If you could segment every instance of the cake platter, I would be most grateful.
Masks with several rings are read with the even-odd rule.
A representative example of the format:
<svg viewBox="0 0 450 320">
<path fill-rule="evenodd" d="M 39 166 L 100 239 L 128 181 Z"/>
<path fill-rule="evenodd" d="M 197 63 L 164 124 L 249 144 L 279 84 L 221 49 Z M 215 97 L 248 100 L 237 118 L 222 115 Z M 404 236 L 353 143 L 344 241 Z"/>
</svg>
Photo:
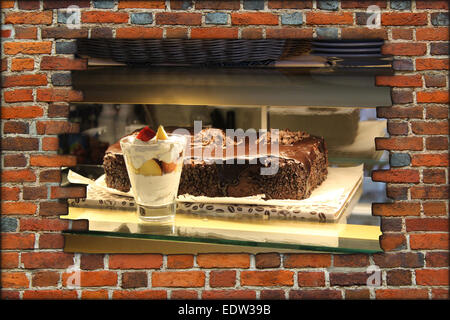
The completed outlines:
<svg viewBox="0 0 450 320">
<path fill-rule="evenodd" d="M 177 199 L 177 212 L 197 215 L 239 218 L 310 220 L 324 222 L 337 222 L 348 209 L 349 203 L 355 203 L 355 198 L 360 197 L 363 174 L 363 164 L 358 166 L 341 168 L 329 167 L 327 179 L 317 188 L 313 192 L 309 198 L 302 200 L 283 200 L 273 199 L 265 200 L 263 195 L 247 197 L 210 197 L 186 195 L 179 195 Z M 86 198 L 69 199 L 69 206 L 127 210 L 137 210 L 131 191 L 125 193 L 106 186 L 104 175 L 95 180 L 88 180 L 73 172 L 69 172 L 69 181 L 73 183 L 83 183 L 88 184 Z"/>
</svg>

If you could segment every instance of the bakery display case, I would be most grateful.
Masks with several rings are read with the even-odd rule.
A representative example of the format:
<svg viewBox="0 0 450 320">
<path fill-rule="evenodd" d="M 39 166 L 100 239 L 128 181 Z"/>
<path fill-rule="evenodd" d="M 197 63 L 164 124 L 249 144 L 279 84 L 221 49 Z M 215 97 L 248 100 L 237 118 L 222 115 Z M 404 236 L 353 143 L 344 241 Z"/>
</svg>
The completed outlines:
<svg viewBox="0 0 450 320">
<path fill-rule="evenodd" d="M 388 202 L 384 184 L 371 181 L 371 171 L 389 166 L 388 153 L 375 149 L 375 138 L 386 136 L 386 121 L 376 118 L 375 107 L 391 105 L 389 88 L 375 86 L 375 75 L 392 73 L 390 57 L 378 55 L 352 56 L 347 51 L 359 46 L 373 48 L 381 45 L 379 41 L 346 43 L 347 54 L 339 55 L 339 43 L 326 44 L 307 41 L 277 40 L 196 41 L 192 40 L 124 41 L 83 40 L 78 43 L 80 57 L 88 59 L 88 70 L 72 72 L 73 88 L 83 92 L 84 100 L 71 105 L 70 120 L 79 127 L 81 133 L 60 135 L 60 152 L 77 155 L 78 166 L 63 169 L 63 186 L 82 185 L 87 187 L 86 198 L 69 199 L 69 213 L 61 219 L 89 221 L 88 231 L 65 231 L 65 250 L 69 252 L 156 252 L 160 253 L 325 251 L 330 252 L 379 252 L 380 220 L 371 214 L 372 203 Z M 243 169 L 236 170 L 239 164 L 216 166 L 197 165 L 196 159 L 191 160 L 192 170 L 184 164 L 179 192 L 175 220 L 167 222 L 143 222 L 138 216 L 132 190 L 123 187 L 127 179 L 125 165 L 120 163 L 120 151 L 113 148 L 120 138 L 147 125 L 154 128 L 161 124 L 169 128 L 191 128 L 195 122 L 201 127 L 190 136 L 193 142 L 199 134 L 204 147 L 223 134 L 241 129 L 244 134 L 255 128 L 265 138 L 272 129 L 280 129 L 282 169 L 277 180 L 257 180 L 249 161 L 261 155 L 246 152 Z M 320 137 L 327 147 L 305 151 L 303 145 L 311 137 Z M 311 159 L 295 156 L 299 152 L 325 154 L 324 160 L 316 165 Z M 250 182 L 277 181 L 270 189 L 260 188 Z M 197 187 L 205 181 L 191 175 L 196 172 L 213 180 L 202 188 Z M 319 166 L 310 176 L 302 174 L 307 166 Z M 288 163 L 299 170 L 285 170 Z M 105 170 L 105 165 L 114 166 L 114 171 Z M 287 185 L 299 186 L 294 193 Z M 325 170 L 324 178 L 318 178 L 320 170 Z M 217 184 L 224 192 L 213 191 Z M 315 178 L 318 185 L 308 185 Z M 215 177 L 210 172 L 220 172 Z"/>
</svg>

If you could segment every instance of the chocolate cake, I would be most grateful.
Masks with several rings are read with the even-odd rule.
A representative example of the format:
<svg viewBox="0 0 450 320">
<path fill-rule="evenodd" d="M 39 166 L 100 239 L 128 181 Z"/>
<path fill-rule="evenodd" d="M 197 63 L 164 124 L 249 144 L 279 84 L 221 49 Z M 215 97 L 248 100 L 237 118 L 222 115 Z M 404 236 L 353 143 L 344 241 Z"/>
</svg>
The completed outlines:
<svg viewBox="0 0 450 320">
<path fill-rule="evenodd" d="M 223 130 L 210 128 L 202 130 L 196 134 L 190 133 L 190 148 L 183 166 L 178 194 L 188 194 L 196 196 L 221 197 L 240 197 L 264 194 L 266 199 L 304 199 L 310 196 L 311 192 L 326 179 L 328 162 L 327 155 L 327 149 L 323 138 L 310 135 L 301 131 L 280 130 L 278 136 L 271 135 L 270 131 L 258 134 L 256 139 L 250 139 L 246 136 L 228 138 Z M 107 186 L 125 192 L 129 191 L 130 185 L 120 145 L 116 143 L 108 148 L 105 154 L 103 164 L 105 172 Z M 236 151 L 242 150 L 244 154 L 232 157 L 223 157 L 226 153 L 225 149 L 231 147 L 235 151 L 233 155 L 240 154 Z M 260 174 L 273 167 L 272 174 Z M 197 150 L 201 150 L 202 158 L 197 157 Z M 278 153 L 272 146 L 278 142 Z"/>
</svg>

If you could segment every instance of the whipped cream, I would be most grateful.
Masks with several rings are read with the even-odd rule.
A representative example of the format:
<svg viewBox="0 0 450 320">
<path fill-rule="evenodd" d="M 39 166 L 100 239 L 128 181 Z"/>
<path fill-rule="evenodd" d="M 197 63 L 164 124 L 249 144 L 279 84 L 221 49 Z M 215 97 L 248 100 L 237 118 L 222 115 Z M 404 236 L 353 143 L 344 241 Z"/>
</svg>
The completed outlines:
<svg viewBox="0 0 450 320">
<path fill-rule="evenodd" d="M 156 159 L 168 163 L 175 162 L 179 157 L 184 148 L 184 137 L 176 136 L 170 136 L 165 140 L 157 140 L 156 137 L 148 141 L 143 141 L 135 137 L 137 136 L 131 136 L 127 138 L 127 143 L 121 145 L 124 152 L 131 151 L 132 153 L 130 160 L 134 168 L 140 168 L 148 159 Z M 125 150 L 130 148 L 134 150 Z"/>
</svg>

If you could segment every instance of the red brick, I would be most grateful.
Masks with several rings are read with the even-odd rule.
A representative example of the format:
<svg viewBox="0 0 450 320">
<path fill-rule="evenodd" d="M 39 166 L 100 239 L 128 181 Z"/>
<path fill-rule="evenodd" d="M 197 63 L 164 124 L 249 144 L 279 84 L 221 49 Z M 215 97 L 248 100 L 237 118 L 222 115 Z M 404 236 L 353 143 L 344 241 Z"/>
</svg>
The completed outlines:
<svg viewBox="0 0 450 320">
<path fill-rule="evenodd" d="M 290 290 L 289 293 L 289 299 L 298 300 L 296 299 L 307 300 L 332 300 L 343 299 L 342 294 L 340 290 L 330 289 L 313 289 L 309 290 Z"/>
<path fill-rule="evenodd" d="M 52 23 L 53 17 L 53 13 L 50 11 L 44 11 L 38 12 L 10 12 L 5 15 L 5 24 L 32 24 L 34 25 L 43 24 L 47 25 Z"/>
<path fill-rule="evenodd" d="M 387 128 L 388 132 L 391 136 L 394 135 L 407 135 L 409 130 L 409 127 L 407 122 L 388 122 L 387 124 Z"/>
<path fill-rule="evenodd" d="M 433 249 L 443 249 L 448 250 L 449 246 L 449 233 L 429 233 L 427 234 L 410 234 L 410 246 L 412 250 Z"/>
<path fill-rule="evenodd" d="M 417 299 L 428 299 L 428 290 L 426 289 L 377 289 L 379 290 L 375 290 L 377 300 L 378 299 L 394 299 L 392 300 L 408 299 L 406 300 L 412 299 L 416 300 Z"/>
<path fill-rule="evenodd" d="M 2 82 L 2 86 L 6 88 L 10 87 L 33 86 L 43 86 L 47 85 L 47 76 L 44 74 L 32 74 L 24 75 L 20 74 L 22 75 L 14 75 L 3 77 Z M 30 59 L 28 59 L 32 61 L 34 60 Z"/>
<path fill-rule="evenodd" d="M 412 276 L 411 271 L 407 270 L 403 270 L 399 269 L 401 270 L 388 270 L 386 273 L 386 281 L 387 285 L 392 286 L 402 286 L 411 285 L 412 283 Z"/>
<path fill-rule="evenodd" d="M 195 2 L 195 8 L 198 9 L 209 9 L 228 10 L 239 10 L 240 6 L 240 5 L 239 1 L 231 0 L 198 0 L 196 1 Z"/>
<path fill-rule="evenodd" d="M 44 233 L 46 234 L 41 234 L 39 238 L 39 248 L 42 249 L 62 249 L 64 246 L 64 237 L 62 234 L 56 233 Z"/>
<path fill-rule="evenodd" d="M 380 247 L 385 251 L 392 251 L 401 250 L 406 248 L 406 239 L 404 235 L 400 234 L 390 234 L 384 233 L 380 238 Z"/>
<path fill-rule="evenodd" d="M 419 171 L 412 169 L 390 169 L 388 170 L 378 170 L 372 172 L 372 180 L 379 182 L 402 183 L 420 183 L 420 178 Z"/>
<path fill-rule="evenodd" d="M 392 34 L 392 39 L 399 40 L 397 39 L 408 40 L 413 40 L 413 29 L 407 29 L 403 27 L 399 28 L 394 28 L 391 30 Z"/>
<path fill-rule="evenodd" d="M 25 122 L 21 121 L 6 121 L 4 122 L 3 123 L 3 133 L 7 134 L 9 133 L 13 133 L 24 134 L 29 133 L 29 124 Z"/>
<path fill-rule="evenodd" d="M 237 39 L 238 37 L 238 28 L 228 27 L 222 27 L 224 28 L 217 27 L 214 27 L 210 28 L 192 28 L 191 31 L 191 38 L 194 39 Z"/>
<path fill-rule="evenodd" d="M 136 1 L 124 0 L 120 0 L 119 3 L 118 8 L 121 9 L 126 9 L 131 8 L 131 9 L 135 8 L 154 9 L 165 9 L 165 1 L 161 0 L 143 1 L 140 0 Z"/>
<path fill-rule="evenodd" d="M 2 250 L 9 250 L 14 249 L 18 250 L 33 249 L 34 247 L 35 239 L 35 235 L 31 233 L 11 233 L 7 232 L 9 233 L 2 233 L 2 239 L 1 244 Z"/>
<path fill-rule="evenodd" d="M 404 104 L 413 102 L 413 91 L 410 89 L 404 89 L 400 90 L 392 89 L 391 92 L 391 98 L 393 103 L 398 104 Z"/>
<path fill-rule="evenodd" d="M 449 68 L 449 64 L 448 59 L 423 58 L 425 59 L 416 59 L 416 70 L 420 71 L 423 70 L 448 70 Z"/>
<path fill-rule="evenodd" d="M 18 252 L 1 252 L 0 254 L 1 260 L 0 258 L 1 265 L 1 269 L 5 270 L 6 269 L 14 269 L 18 267 L 19 263 L 19 256 Z"/>
<path fill-rule="evenodd" d="M 241 37 L 244 39 L 262 39 L 263 37 L 263 32 L 262 28 L 244 28 L 241 33 Z"/>
<path fill-rule="evenodd" d="M 82 93 L 79 91 L 68 89 L 61 89 L 47 88 L 45 89 L 37 89 L 37 100 L 47 102 L 63 102 L 82 101 L 83 99 Z"/>
<path fill-rule="evenodd" d="M 86 270 L 103 269 L 104 267 L 104 256 L 101 254 L 81 254 L 80 268 Z"/>
<path fill-rule="evenodd" d="M 345 290 L 345 299 L 348 300 L 369 300 L 370 298 L 370 291 L 367 289 L 347 289 L 349 290 Z"/>
<path fill-rule="evenodd" d="M 66 269 L 74 263 L 73 258 L 73 254 L 69 253 L 61 252 L 23 252 L 22 254 L 21 261 L 26 269 Z"/>
<path fill-rule="evenodd" d="M 39 106 L 13 106 L 11 107 L 2 107 L 1 112 L 1 118 L 4 119 L 16 119 L 23 118 L 21 119 L 30 118 L 35 118 L 43 116 L 43 109 Z"/>
<path fill-rule="evenodd" d="M 3 182 L 32 182 L 36 181 L 36 177 L 35 172 L 29 169 L 22 169 L 20 170 L 2 170 L 1 174 L 1 178 Z"/>
<path fill-rule="evenodd" d="M 175 12 L 159 12 L 155 14 L 155 18 L 156 24 L 161 25 L 201 25 L 201 17 L 202 17 L 200 13 L 195 13 Z"/>
<path fill-rule="evenodd" d="M 419 75 L 395 75 L 393 76 L 377 76 L 376 79 L 376 85 L 381 86 L 404 87 L 422 87 L 422 77 Z"/>
<path fill-rule="evenodd" d="M 67 230 L 70 223 L 66 220 L 50 218 L 21 218 L 20 223 L 20 230 L 23 231 L 60 231 Z"/>
<path fill-rule="evenodd" d="M 33 10 L 40 9 L 40 1 L 36 0 L 26 0 L 28 1 L 19 0 L 18 3 L 18 5 L 19 9 L 24 10 Z"/>
<path fill-rule="evenodd" d="M 449 276 L 448 269 L 442 269 L 438 270 L 430 269 L 423 269 L 419 270 L 416 270 L 416 281 L 417 285 L 433 286 L 440 285 L 444 285 L 448 286 L 449 284 Z"/>
<path fill-rule="evenodd" d="M 444 169 L 424 169 L 422 173 L 423 179 L 423 183 L 436 184 L 445 184 L 446 180 L 446 173 Z"/>
<path fill-rule="evenodd" d="M 3 166 L 6 167 L 23 167 L 27 166 L 28 162 L 27 159 L 24 154 L 6 154 L 8 155 L 4 155 L 4 159 Z"/>
<path fill-rule="evenodd" d="M 392 137 L 390 138 L 376 138 L 375 140 L 376 150 L 409 150 L 418 151 L 423 149 L 423 139 L 419 137 Z"/>
<path fill-rule="evenodd" d="M 431 1 L 427 0 L 416 0 L 416 8 L 419 9 L 448 9 L 449 7 L 448 5 L 448 1 L 442 0 L 435 0 Z"/>
<path fill-rule="evenodd" d="M 448 219 L 444 218 L 408 218 L 410 219 L 405 219 L 406 229 L 407 232 L 414 231 L 444 231 L 442 232 L 448 231 L 449 228 Z"/>
<path fill-rule="evenodd" d="M 78 133 L 79 131 L 79 125 L 80 124 L 67 121 L 60 121 L 53 120 L 49 121 L 38 121 L 36 124 L 36 129 L 37 133 L 41 135 L 45 134 L 49 134 L 49 135 L 53 134 L 74 133 Z"/>
<path fill-rule="evenodd" d="M 282 290 L 278 290 L 274 289 L 276 290 L 261 290 L 260 293 L 260 299 L 263 300 L 282 300 L 286 299 L 285 294 L 286 293 Z"/>
<path fill-rule="evenodd" d="M 81 294 L 81 299 L 86 300 L 107 300 L 109 296 L 108 290 L 102 289 L 98 290 L 83 290 Z"/>
<path fill-rule="evenodd" d="M 432 27 L 428 28 L 417 28 L 416 31 L 416 40 L 423 41 L 423 40 L 428 41 L 444 41 L 448 40 L 449 36 L 449 28 L 447 27 Z"/>
<path fill-rule="evenodd" d="M 112 269 L 159 269 L 162 265 L 162 255 L 158 254 L 114 254 L 109 256 L 109 268 Z"/>
<path fill-rule="evenodd" d="M 1 61 L 1 71 L 3 72 L 7 70 L 8 68 L 8 59 L 6 58 L 2 58 Z"/>
<path fill-rule="evenodd" d="M 284 259 L 283 266 L 287 268 L 297 268 L 310 267 L 314 268 L 325 267 L 329 267 L 331 264 L 331 255 L 327 254 L 317 253 L 298 253 L 294 254 L 285 254 Z"/>
<path fill-rule="evenodd" d="M 438 288 L 432 288 L 431 292 L 432 294 L 432 299 L 435 300 L 441 299 L 444 300 L 449 300 L 449 288 L 442 288 L 444 289 Z"/>
<path fill-rule="evenodd" d="M 40 208 L 39 213 L 39 215 L 44 216 L 53 216 L 64 215 L 68 213 L 68 207 L 67 202 L 53 202 L 55 201 L 49 202 L 45 202 L 41 201 L 39 204 Z"/>
<path fill-rule="evenodd" d="M 306 24 L 311 25 L 349 25 L 353 24 L 353 13 L 349 12 L 329 13 L 323 12 L 306 12 Z"/>
<path fill-rule="evenodd" d="M 14 8 L 15 1 L 13 0 L 4 0 L 6 1 L 1 1 L 0 4 L 0 8 L 6 9 L 13 8 Z"/>
<path fill-rule="evenodd" d="M 194 259 L 193 255 L 183 254 L 179 255 L 168 255 L 167 258 L 167 267 L 176 269 L 191 268 L 193 265 Z"/>
<path fill-rule="evenodd" d="M 43 70 L 83 70 L 87 68 L 87 59 L 75 59 L 62 57 L 48 56 L 44 56 L 41 60 L 40 69 Z"/>
<path fill-rule="evenodd" d="M 33 70 L 34 68 L 34 60 L 31 58 L 13 58 L 11 64 L 11 71 L 26 71 Z"/>
<path fill-rule="evenodd" d="M 206 291 L 202 291 L 202 295 L 201 298 L 204 299 L 210 300 L 214 299 L 223 300 L 255 300 L 256 298 L 256 292 L 253 290 L 204 290 Z"/>
<path fill-rule="evenodd" d="M 33 54 L 52 53 L 52 43 L 49 41 L 43 41 L 41 42 L 7 42 L 3 43 L 3 46 L 5 54 L 16 54 L 20 53 L 27 54 Z"/>
<path fill-rule="evenodd" d="M 23 187 L 23 199 L 26 200 L 30 200 L 47 199 L 47 187 L 45 186 L 39 186 L 35 187 Z"/>
<path fill-rule="evenodd" d="M 20 189 L 16 187 L 1 187 L 1 199 L 4 201 L 10 200 L 14 200 L 14 201 L 19 199 Z"/>
<path fill-rule="evenodd" d="M 42 150 L 45 151 L 57 151 L 59 148 L 59 138 L 57 137 L 46 137 L 42 138 Z"/>
<path fill-rule="evenodd" d="M 123 28 L 117 28 L 116 31 L 116 38 L 140 39 L 148 38 L 151 39 L 157 39 L 162 38 L 163 33 L 163 29 L 159 28 L 151 27 L 125 27 Z"/>
<path fill-rule="evenodd" d="M 67 118 L 69 114 L 69 106 L 66 104 L 51 104 L 48 106 L 48 110 L 47 114 L 49 118 Z"/>
<path fill-rule="evenodd" d="M 57 167 L 68 166 L 68 167 L 77 165 L 76 164 L 76 158 L 75 156 L 67 155 L 30 155 L 30 163 L 32 166 L 45 167 Z"/>
<path fill-rule="evenodd" d="M 434 251 L 435 252 L 427 252 L 425 258 L 427 267 L 448 267 L 449 265 L 449 253 L 445 251 L 438 252 Z"/>
<path fill-rule="evenodd" d="M 241 286 L 293 286 L 293 277 L 294 273 L 292 271 L 284 270 L 277 270 L 275 271 L 241 271 L 240 276 L 240 280 Z"/>
<path fill-rule="evenodd" d="M 42 28 L 41 31 L 41 37 L 47 39 L 47 38 L 62 39 L 66 39 L 87 38 L 88 36 L 89 30 L 86 28 L 81 28 L 73 29 L 65 27 L 49 27 L 47 28 Z"/>
<path fill-rule="evenodd" d="M 82 12 L 81 17 L 81 22 L 84 23 L 127 23 L 128 21 L 128 13 L 124 12 L 99 11 L 85 11 L 87 12 Z"/>
<path fill-rule="evenodd" d="M 361 0 L 357 1 L 345 0 L 346 1 L 341 1 L 341 9 L 363 8 L 365 9 L 372 5 L 376 5 L 381 8 L 386 8 L 387 6 L 386 2 L 388 1 L 383 0 L 379 1 L 365 0 Z"/>
<path fill-rule="evenodd" d="M 389 43 L 382 46 L 382 53 L 388 55 L 413 56 L 420 56 L 426 54 L 427 48 L 426 44 L 424 43 Z"/>
<path fill-rule="evenodd" d="M 37 205 L 33 203 L 29 202 L 3 202 L 2 205 L 2 214 L 7 215 L 30 215 L 35 214 L 37 209 Z"/>
<path fill-rule="evenodd" d="M 3 91 L 5 103 L 6 102 L 29 102 L 33 101 L 33 94 L 32 96 L 33 90 L 31 89 L 15 89 L 17 90 Z"/>
<path fill-rule="evenodd" d="M 341 28 L 341 38 L 344 39 L 386 39 L 388 38 L 387 31 L 386 29 L 375 29 L 359 27 L 350 27 L 346 28 Z"/>
<path fill-rule="evenodd" d="M 449 163 L 448 153 L 443 153 L 441 154 L 413 154 L 411 158 L 411 165 L 414 166 L 438 167 L 448 167 Z"/>
<path fill-rule="evenodd" d="M 86 187 L 62 187 L 54 186 L 56 187 L 51 187 L 50 198 L 53 199 L 58 199 L 77 198 L 82 198 L 86 197 Z"/>
<path fill-rule="evenodd" d="M 308 39 L 312 38 L 313 34 L 313 29 L 311 28 L 290 28 L 284 27 L 286 28 L 267 28 L 266 31 L 266 38 L 271 39 L 271 38 L 278 39 L 285 39 L 289 38 L 298 39 Z"/>
<path fill-rule="evenodd" d="M 429 119 L 447 119 L 449 116 L 449 110 L 448 106 L 427 106 L 426 109 L 426 118 Z"/>
<path fill-rule="evenodd" d="M 447 82 L 447 78 L 445 75 L 437 74 L 427 74 L 429 75 L 424 75 L 424 78 L 426 87 L 445 87 Z"/>
<path fill-rule="evenodd" d="M 412 199 L 447 199 L 449 194 L 448 186 L 415 186 L 410 189 Z"/>
<path fill-rule="evenodd" d="M 263 12 L 247 12 L 243 13 L 231 13 L 231 23 L 234 25 L 278 25 L 278 17 L 276 14 Z"/>
<path fill-rule="evenodd" d="M 279 254 L 277 253 L 260 253 L 255 256 L 255 262 L 256 268 L 278 268 L 281 264 L 281 259 Z"/>
<path fill-rule="evenodd" d="M 91 28 L 90 38 L 93 39 L 97 38 L 104 39 L 109 38 L 113 38 L 113 32 L 111 28 L 107 27 L 93 27 L 95 28 Z"/>
<path fill-rule="evenodd" d="M 152 272 L 152 286 L 155 287 L 203 287 L 205 284 L 205 275 L 203 271 L 175 271 L 171 272 Z"/>
<path fill-rule="evenodd" d="M 197 263 L 200 268 L 250 268 L 250 256 L 247 254 L 239 254 L 241 253 L 231 254 L 210 253 L 206 254 L 199 254 L 197 257 Z"/>
<path fill-rule="evenodd" d="M 193 290 L 173 290 L 171 293 L 171 299 L 174 300 L 194 300 L 198 299 L 198 292 Z"/>
<path fill-rule="evenodd" d="M 39 175 L 39 181 L 42 182 L 60 182 L 61 180 L 61 171 L 59 170 L 43 170 L 45 171 L 41 171 Z"/>
<path fill-rule="evenodd" d="M 268 8 L 271 9 L 303 9 L 312 8 L 313 6 L 312 1 L 302 0 L 269 0 L 268 3 Z"/>
<path fill-rule="evenodd" d="M 15 32 L 15 39 L 37 39 L 37 27 L 21 27 L 17 26 L 14 28 Z"/>
<path fill-rule="evenodd" d="M 188 37 L 188 30 L 187 28 L 179 27 L 175 27 L 173 28 L 166 28 L 165 30 L 166 34 L 166 38 L 171 39 L 169 38 L 180 39 L 187 39 Z"/>
<path fill-rule="evenodd" d="M 209 283 L 211 287 L 234 287 L 236 283 L 236 271 L 232 270 L 224 270 L 216 271 L 214 270 L 210 272 L 209 281 Z"/>
<path fill-rule="evenodd" d="M 309 272 L 299 272 L 297 273 L 298 285 L 301 287 L 320 287 L 325 285 L 325 276 L 324 272 L 311 272 L 307 271 Z"/>
<path fill-rule="evenodd" d="M 117 273 L 113 271 L 103 270 L 99 271 L 80 271 L 80 285 L 83 287 L 94 287 L 113 286 L 117 286 L 118 277 Z M 74 273 L 62 273 L 62 281 L 63 285 L 68 286 L 68 278 Z"/>
<path fill-rule="evenodd" d="M 91 7 L 90 6 L 90 1 L 88 0 L 44 0 L 43 4 L 43 8 L 46 9 L 55 9 L 66 8 L 70 6 L 71 5 L 76 5 L 81 8 Z"/>
<path fill-rule="evenodd" d="M 148 277 L 147 273 L 143 271 L 144 272 L 124 272 L 122 275 L 122 288 L 126 288 L 126 289 L 130 288 L 134 288 L 147 287 L 148 283 Z"/>
<path fill-rule="evenodd" d="M 329 277 L 331 286 L 347 286 L 362 285 L 366 285 L 367 283 L 367 279 L 370 275 L 369 273 L 363 272 L 330 272 Z"/>
<path fill-rule="evenodd" d="M 436 91 L 420 91 L 416 93 L 416 98 L 418 103 L 448 103 L 449 101 L 449 96 L 448 92 L 444 91 L 440 91 L 434 90 Z"/>
<path fill-rule="evenodd" d="M 423 205 L 423 210 L 425 215 L 428 216 L 437 216 L 448 215 L 448 211 L 446 209 L 446 203 L 441 201 L 435 201 L 431 202 L 424 202 Z"/>
<path fill-rule="evenodd" d="M 32 274 L 32 287 L 48 287 L 57 286 L 60 279 L 60 275 L 58 272 L 50 271 L 40 271 Z"/>
<path fill-rule="evenodd" d="M 399 12 L 383 12 L 381 15 L 381 25 L 400 26 L 415 26 L 426 25 L 428 24 L 427 13 L 421 13 Z"/>
<path fill-rule="evenodd" d="M 134 291 L 126 290 L 114 290 L 113 293 L 112 298 L 114 299 L 118 299 L 122 300 L 124 299 L 137 300 L 141 300 L 145 299 L 152 300 L 158 299 L 159 300 L 163 299 L 167 299 L 167 292 L 163 290 L 132 290 Z"/>
<path fill-rule="evenodd" d="M 23 272 L 1 272 L 1 278 L 2 288 L 28 288 L 29 286 L 29 281 L 25 273 Z"/>
<path fill-rule="evenodd" d="M 33 300 L 61 300 L 63 299 L 68 300 L 72 300 L 77 299 L 77 291 L 75 290 L 65 290 L 57 289 L 55 290 L 25 290 L 23 293 L 23 299 L 28 300 L 28 299 Z"/>
<path fill-rule="evenodd" d="M 334 267 L 361 267 L 368 266 L 369 264 L 369 260 L 367 255 L 363 254 L 340 254 L 334 256 L 334 260 L 333 263 Z"/>
</svg>

